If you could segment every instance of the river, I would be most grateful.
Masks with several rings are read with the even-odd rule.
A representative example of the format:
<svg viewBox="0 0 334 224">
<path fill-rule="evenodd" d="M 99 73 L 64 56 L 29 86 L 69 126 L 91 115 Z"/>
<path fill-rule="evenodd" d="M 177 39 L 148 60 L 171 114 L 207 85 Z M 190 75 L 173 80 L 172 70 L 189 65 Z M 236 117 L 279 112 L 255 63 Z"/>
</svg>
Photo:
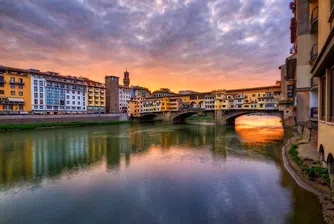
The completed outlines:
<svg viewBox="0 0 334 224">
<path fill-rule="evenodd" d="M 235 127 L 216 126 L 210 123 L 173 125 L 159 124 L 129 124 L 76 128 L 66 128 L 0 133 L 0 223 L 272 223 L 323 223 L 321 208 L 316 196 L 299 187 L 284 168 L 281 156 L 281 147 L 291 134 L 283 129 L 278 119 L 264 116 L 245 116 L 238 119 Z"/>
</svg>

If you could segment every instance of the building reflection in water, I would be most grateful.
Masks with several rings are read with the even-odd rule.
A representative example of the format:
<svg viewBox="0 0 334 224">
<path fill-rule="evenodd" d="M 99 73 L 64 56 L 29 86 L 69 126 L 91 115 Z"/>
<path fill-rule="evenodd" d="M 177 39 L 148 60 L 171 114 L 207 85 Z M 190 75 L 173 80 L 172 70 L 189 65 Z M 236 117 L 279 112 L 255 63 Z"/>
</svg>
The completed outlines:
<svg viewBox="0 0 334 224">
<path fill-rule="evenodd" d="M 147 125 L 135 124 L 133 125 L 119 125 L 103 127 L 71 128 L 67 129 L 39 130 L 23 132 L 5 133 L 0 134 L 0 178 L 0 185 L 14 183 L 23 180 L 37 180 L 45 176 L 54 176 L 58 175 L 66 170 L 89 166 L 105 158 L 107 170 L 114 170 L 119 169 L 124 159 L 124 166 L 129 166 L 131 162 L 131 157 L 132 153 L 140 154 L 148 153 L 148 149 L 153 146 L 157 146 L 163 151 L 169 150 L 173 146 L 192 149 L 207 148 L 211 150 L 214 156 L 220 159 L 226 157 L 228 149 L 237 148 L 240 144 L 240 140 L 231 129 L 222 126 L 190 125 Z M 276 139 L 281 139 L 283 135 L 283 130 L 279 122 L 271 117 L 252 117 L 244 116 L 240 121 L 238 120 L 235 128 L 237 134 L 242 141 L 250 141 L 263 142 Z M 254 124 L 258 125 L 261 120 L 264 127 L 254 127 Z"/>
<path fill-rule="evenodd" d="M 236 121 L 235 128 L 236 132 L 239 136 L 242 142 L 266 142 L 274 140 L 281 140 L 284 135 L 284 130 L 280 121 L 280 118 L 271 116 L 241 116 Z"/>
</svg>

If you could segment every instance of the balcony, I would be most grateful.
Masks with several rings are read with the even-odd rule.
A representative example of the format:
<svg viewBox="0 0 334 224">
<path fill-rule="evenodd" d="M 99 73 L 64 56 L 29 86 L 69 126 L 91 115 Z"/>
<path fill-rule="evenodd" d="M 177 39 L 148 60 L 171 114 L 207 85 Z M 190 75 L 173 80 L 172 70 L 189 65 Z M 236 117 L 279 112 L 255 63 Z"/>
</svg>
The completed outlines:
<svg viewBox="0 0 334 224">
<path fill-rule="evenodd" d="M 312 107 L 314 108 L 310 108 L 310 119 L 313 120 L 318 120 L 318 107 Z"/>
<path fill-rule="evenodd" d="M 318 14 L 319 8 L 317 5 L 312 11 L 310 21 L 310 28 L 309 28 L 311 33 L 316 33 L 318 30 Z"/>
<path fill-rule="evenodd" d="M 314 77 L 310 79 L 310 84 L 311 90 L 317 88 L 318 88 L 319 80 L 315 77 Z"/>
<path fill-rule="evenodd" d="M 316 59 L 318 55 L 318 44 L 314 44 L 311 49 L 310 54 L 310 60 L 309 64 L 312 65 Z"/>
</svg>

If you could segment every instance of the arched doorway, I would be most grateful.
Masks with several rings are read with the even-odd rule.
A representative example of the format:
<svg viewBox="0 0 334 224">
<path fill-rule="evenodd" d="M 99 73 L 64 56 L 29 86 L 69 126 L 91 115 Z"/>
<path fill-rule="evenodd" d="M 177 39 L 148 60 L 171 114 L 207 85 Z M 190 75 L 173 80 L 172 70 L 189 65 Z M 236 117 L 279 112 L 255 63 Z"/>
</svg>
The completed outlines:
<svg viewBox="0 0 334 224">
<path fill-rule="evenodd" d="M 320 145 L 319 149 L 320 157 L 320 161 L 321 163 L 325 162 L 325 152 L 323 146 L 324 145 Z"/>
</svg>

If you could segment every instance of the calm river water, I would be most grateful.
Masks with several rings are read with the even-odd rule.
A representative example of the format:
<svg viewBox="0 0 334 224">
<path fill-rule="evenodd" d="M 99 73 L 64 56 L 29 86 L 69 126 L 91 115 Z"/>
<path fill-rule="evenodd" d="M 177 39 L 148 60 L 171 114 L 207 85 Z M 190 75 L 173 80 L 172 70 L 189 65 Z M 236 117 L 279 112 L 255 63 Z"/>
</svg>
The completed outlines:
<svg viewBox="0 0 334 224">
<path fill-rule="evenodd" d="M 289 175 L 282 165 L 281 148 L 290 133 L 285 133 L 276 118 L 246 116 L 238 119 L 236 127 L 226 127 L 203 124 L 168 125 L 160 124 L 139 124 L 25 131 L 9 133 L 0 133 L 0 223 L 226 223 L 323 223 L 320 204 L 315 196 L 299 187 Z"/>
</svg>

